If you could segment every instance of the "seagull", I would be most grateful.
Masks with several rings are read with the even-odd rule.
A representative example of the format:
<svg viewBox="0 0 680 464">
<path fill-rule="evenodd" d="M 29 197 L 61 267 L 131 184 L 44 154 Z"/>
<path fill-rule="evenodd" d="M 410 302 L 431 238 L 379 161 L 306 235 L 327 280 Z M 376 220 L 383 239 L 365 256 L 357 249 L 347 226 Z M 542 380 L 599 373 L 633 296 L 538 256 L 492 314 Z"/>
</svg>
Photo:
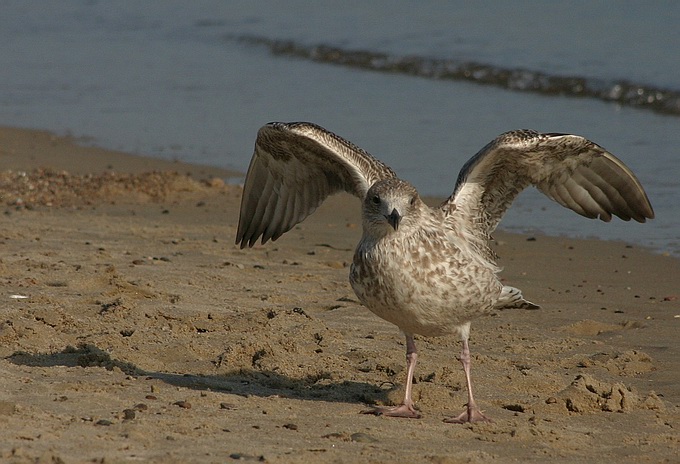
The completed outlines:
<svg viewBox="0 0 680 464">
<path fill-rule="evenodd" d="M 503 133 L 486 145 L 462 167 L 452 194 L 436 208 L 429 207 L 423 202 L 414 186 L 398 177 L 391 168 L 354 144 L 315 124 L 304 122 L 285 123 L 275 122 L 264 125 L 258 132 L 253 155 L 244 184 L 236 242 L 241 248 L 253 246 L 260 237 L 262 244 L 276 239 L 309 216 L 329 195 L 344 191 L 362 200 L 362 236 L 356 248 L 348 279 L 360 302 L 378 316 L 398 326 L 405 335 L 407 375 L 403 402 L 395 407 L 377 407 L 361 412 L 395 417 L 420 418 L 412 397 L 412 383 L 418 355 L 414 338 L 416 334 L 428 337 L 457 334 L 462 342 L 461 362 L 466 379 L 467 403 L 462 414 L 444 420 L 451 423 L 489 421 L 474 400 L 470 373 L 471 361 L 468 339 L 472 320 L 500 308 L 539 308 L 522 296 L 521 290 L 501 284 L 495 255 L 489 244 L 493 232 L 511 203 L 522 190 L 532 185 L 553 200 L 583 216 L 609 222 L 613 214 L 626 221 L 632 219 L 643 222 L 654 217 L 653 209 L 641 184 L 626 165 L 599 145 L 577 135 L 518 130 Z"/>
</svg>

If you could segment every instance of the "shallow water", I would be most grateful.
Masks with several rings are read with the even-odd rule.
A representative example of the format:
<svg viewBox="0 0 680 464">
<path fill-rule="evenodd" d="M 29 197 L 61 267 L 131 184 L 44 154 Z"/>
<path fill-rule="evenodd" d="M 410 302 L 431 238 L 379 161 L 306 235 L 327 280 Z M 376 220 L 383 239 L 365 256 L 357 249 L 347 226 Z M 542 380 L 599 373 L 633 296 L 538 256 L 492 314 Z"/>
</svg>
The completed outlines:
<svg viewBox="0 0 680 464">
<path fill-rule="evenodd" d="M 646 188 L 658 217 L 644 225 L 614 221 L 608 224 L 582 219 L 532 191 L 521 195 L 501 225 L 505 229 L 625 240 L 680 255 L 680 219 L 676 213 L 680 195 L 680 117 L 634 101 L 606 102 L 596 95 L 541 91 L 547 76 L 575 78 L 594 86 L 627 83 L 641 90 L 641 98 L 670 105 L 680 90 L 680 31 L 680 3 L 618 2 L 614 11 L 610 2 L 505 2 L 492 5 L 463 2 L 324 2 L 120 1 L 115 3 L 80 0 L 49 2 L 15 0 L 3 2 L 0 29 L 0 124 L 44 129 L 92 138 L 95 144 L 149 155 L 246 170 L 257 129 L 268 120 L 311 120 L 349 139 L 381 158 L 428 195 L 449 195 L 462 163 L 499 133 L 516 128 L 579 133 L 606 147 L 630 166 Z M 508 70 L 520 72 L 520 84 L 536 91 L 509 91 L 493 81 L 490 85 L 396 72 L 387 73 L 272 52 L 272 44 L 291 43 L 302 50 L 318 50 L 319 44 L 349 53 L 359 50 L 394 60 L 409 57 L 432 69 L 434 63 L 475 63 L 499 75 Z M 244 42 L 243 37 L 257 38 L 260 43 Z"/>
</svg>

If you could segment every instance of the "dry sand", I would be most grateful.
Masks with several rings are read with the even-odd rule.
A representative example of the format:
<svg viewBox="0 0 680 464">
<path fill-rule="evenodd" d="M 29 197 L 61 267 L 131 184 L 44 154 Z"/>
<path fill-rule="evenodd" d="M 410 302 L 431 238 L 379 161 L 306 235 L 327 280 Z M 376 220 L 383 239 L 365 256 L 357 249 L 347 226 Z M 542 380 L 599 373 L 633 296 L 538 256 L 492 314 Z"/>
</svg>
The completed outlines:
<svg viewBox="0 0 680 464">
<path fill-rule="evenodd" d="M 0 129 L 0 197 L 3 213 L 0 224 L 0 453 L 1 462 L 229 462 L 236 460 L 271 462 L 678 462 L 680 458 L 680 361 L 678 350 L 680 259 L 656 255 L 621 243 L 496 234 L 504 278 L 543 309 L 505 311 L 473 323 L 471 344 L 477 399 L 493 423 L 454 426 L 441 420 L 461 410 L 465 401 L 463 374 L 457 359 L 461 344 L 454 338 L 417 339 L 420 352 L 414 395 L 424 417 L 418 421 L 359 415 L 367 404 L 398 402 L 403 391 L 405 352 L 402 334 L 358 304 L 347 281 L 347 266 L 360 233 L 358 200 L 343 195 L 332 198 L 313 216 L 277 242 L 242 251 L 233 244 L 241 189 L 216 179 L 229 173 L 74 145 L 74 141 L 35 131 Z"/>
</svg>

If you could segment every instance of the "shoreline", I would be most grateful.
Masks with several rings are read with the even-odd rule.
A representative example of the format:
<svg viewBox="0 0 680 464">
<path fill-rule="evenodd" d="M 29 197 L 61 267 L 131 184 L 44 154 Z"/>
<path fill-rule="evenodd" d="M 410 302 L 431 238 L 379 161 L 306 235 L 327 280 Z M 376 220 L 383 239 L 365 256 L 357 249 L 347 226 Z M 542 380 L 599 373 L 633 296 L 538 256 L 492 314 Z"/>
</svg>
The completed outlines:
<svg viewBox="0 0 680 464">
<path fill-rule="evenodd" d="M 586 462 L 597 456 L 607 462 L 673 462 L 680 444 L 680 365 L 677 336 L 680 315 L 677 282 L 680 260 L 619 242 L 497 232 L 495 247 L 504 270 L 501 277 L 543 308 L 536 311 L 506 311 L 472 322 L 471 346 L 477 400 L 494 423 L 458 426 L 441 422 L 465 403 L 464 379 L 457 360 L 460 343 L 451 337 L 417 339 L 421 351 L 414 389 L 422 420 L 397 420 L 358 414 L 367 404 L 400 401 L 404 378 L 404 339 L 397 329 L 358 305 L 347 280 L 348 264 L 360 232 L 359 201 L 346 195 L 333 196 L 312 216 L 274 243 L 243 250 L 233 244 L 242 188 L 221 181 L 229 171 L 166 161 L 78 145 L 72 140 L 40 131 L 0 128 L 0 173 L 4 174 L 1 194 L 27 185 L 6 171 L 51 168 L 57 174 L 28 176 L 27 192 L 42 192 L 30 209 L 4 194 L 0 262 L 0 428 L 4 437 L 0 458 L 9 462 L 108 460 L 114 462 L 221 462 L 238 458 L 276 462 L 488 462 Z"/>
<path fill-rule="evenodd" d="M 96 146 L 89 146 L 79 143 L 79 139 L 68 136 L 60 136 L 46 130 L 0 127 L 0 171 L 13 170 L 29 171 L 36 168 L 49 168 L 57 170 L 63 170 L 75 175 L 96 174 L 111 171 L 123 173 L 137 174 L 150 171 L 170 170 L 201 177 L 209 176 L 226 178 L 242 177 L 244 173 L 222 168 L 195 164 L 178 161 L 172 161 L 113 150 Z"/>
</svg>

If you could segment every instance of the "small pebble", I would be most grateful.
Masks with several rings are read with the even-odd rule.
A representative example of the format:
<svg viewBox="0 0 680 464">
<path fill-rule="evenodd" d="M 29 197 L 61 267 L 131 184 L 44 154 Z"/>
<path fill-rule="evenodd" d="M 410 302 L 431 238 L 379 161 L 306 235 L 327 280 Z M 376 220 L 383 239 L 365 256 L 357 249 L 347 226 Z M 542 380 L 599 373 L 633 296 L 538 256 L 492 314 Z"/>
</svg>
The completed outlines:
<svg viewBox="0 0 680 464">
<path fill-rule="evenodd" d="M 102 426 L 109 426 L 113 424 L 113 422 L 109 420 L 103 419 L 101 419 L 95 423 L 95 425 Z"/>
<path fill-rule="evenodd" d="M 291 430 L 298 430 L 298 426 L 296 424 L 290 423 L 286 423 L 288 424 L 284 424 L 283 427 L 284 428 Z"/>
<path fill-rule="evenodd" d="M 515 412 L 525 412 L 525 407 L 519 404 L 509 404 L 502 407 L 504 408 L 504 409 Z"/>
<path fill-rule="evenodd" d="M 546 404 L 553 404 L 557 403 L 557 398 L 550 396 L 552 397 L 549 397 L 545 400 Z"/>
<path fill-rule="evenodd" d="M 234 410 L 237 409 L 235 405 L 233 403 L 229 403 L 223 402 L 221 403 L 220 404 L 220 409 L 230 410 Z"/>
<path fill-rule="evenodd" d="M 172 404 L 179 406 L 180 408 L 187 409 L 191 409 L 192 406 L 191 405 L 189 402 L 185 401 L 181 400 L 183 401 L 178 401 Z"/>
<path fill-rule="evenodd" d="M 245 267 L 243 264 L 239 263 L 234 263 L 227 261 L 222 264 L 225 266 L 232 266 L 237 268 L 238 269 L 244 269 Z"/>
<path fill-rule="evenodd" d="M 292 311 L 297 314 L 303 315 L 309 317 L 301 307 L 294 307 Z"/>
<path fill-rule="evenodd" d="M 142 403 L 138 403 L 138 404 L 134 406 L 134 410 L 135 409 L 139 411 L 145 411 L 149 408 L 148 407 L 146 404 Z"/>
<path fill-rule="evenodd" d="M 131 420 L 135 419 L 136 415 L 135 411 L 132 409 L 125 409 L 123 412 L 123 419 L 126 420 Z"/>
<path fill-rule="evenodd" d="M 241 453 L 233 453 L 228 456 L 232 459 L 243 461 L 253 461 L 264 462 L 266 461 L 263 455 L 258 456 L 248 455 Z"/>
<path fill-rule="evenodd" d="M 346 433 L 342 432 L 333 432 L 322 436 L 322 438 L 335 439 L 335 440 L 350 441 L 350 438 Z"/>
<path fill-rule="evenodd" d="M 157 398 L 156 396 L 152 395 L 147 395 L 146 394 L 145 399 L 150 400 L 156 400 Z"/>
</svg>

